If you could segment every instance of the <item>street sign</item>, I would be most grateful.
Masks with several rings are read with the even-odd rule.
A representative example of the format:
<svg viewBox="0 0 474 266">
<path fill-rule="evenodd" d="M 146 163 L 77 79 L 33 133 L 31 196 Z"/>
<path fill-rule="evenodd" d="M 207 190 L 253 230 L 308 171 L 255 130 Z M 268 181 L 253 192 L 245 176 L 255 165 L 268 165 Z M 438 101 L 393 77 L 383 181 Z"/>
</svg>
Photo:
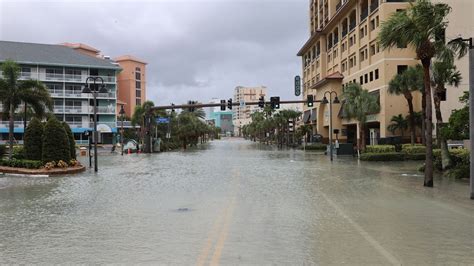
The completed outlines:
<svg viewBox="0 0 474 266">
<path fill-rule="evenodd" d="M 246 105 L 244 100 L 240 100 L 240 107 L 243 108 L 246 106 Z"/>
<path fill-rule="evenodd" d="M 157 117 L 155 120 L 157 124 L 168 124 L 170 121 L 168 117 Z"/>
<path fill-rule="evenodd" d="M 295 84 L 295 96 L 300 96 L 301 94 L 301 80 L 300 76 L 296 75 L 294 80 Z"/>
</svg>

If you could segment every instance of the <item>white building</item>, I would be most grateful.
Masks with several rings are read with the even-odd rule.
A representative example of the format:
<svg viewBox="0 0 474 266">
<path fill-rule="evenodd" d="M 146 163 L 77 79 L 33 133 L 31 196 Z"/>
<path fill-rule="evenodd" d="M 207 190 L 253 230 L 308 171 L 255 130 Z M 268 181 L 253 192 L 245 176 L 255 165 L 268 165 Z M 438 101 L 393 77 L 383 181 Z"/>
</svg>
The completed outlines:
<svg viewBox="0 0 474 266">
<path fill-rule="evenodd" d="M 241 130 L 242 126 L 249 124 L 251 121 L 250 115 L 254 112 L 260 108 L 256 105 L 246 105 L 242 107 L 240 106 L 233 106 L 233 114 L 234 136 L 241 136 Z M 266 86 L 252 87 L 247 87 L 239 86 L 235 88 L 233 101 L 234 103 L 247 102 L 257 102 L 261 96 L 266 96 Z M 265 99 L 266 102 L 269 99 Z"/>
</svg>

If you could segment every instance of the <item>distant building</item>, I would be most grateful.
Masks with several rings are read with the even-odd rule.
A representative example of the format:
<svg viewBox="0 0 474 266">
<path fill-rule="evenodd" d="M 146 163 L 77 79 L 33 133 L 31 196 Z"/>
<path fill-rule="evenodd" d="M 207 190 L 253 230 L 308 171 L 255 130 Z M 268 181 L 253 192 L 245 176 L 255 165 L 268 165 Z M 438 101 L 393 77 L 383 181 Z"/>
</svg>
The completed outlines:
<svg viewBox="0 0 474 266">
<path fill-rule="evenodd" d="M 234 130 L 233 121 L 233 112 L 231 111 L 221 111 L 220 106 L 216 106 L 218 107 L 210 107 L 208 110 L 208 121 L 212 121 L 213 125 L 220 128 L 222 134 L 233 134 Z M 212 98 L 214 99 L 211 99 L 210 103 L 220 103 L 220 100 L 216 98 Z"/>
<path fill-rule="evenodd" d="M 128 55 L 120 56 L 114 59 L 123 70 L 118 74 L 117 79 L 118 92 L 117 97 L 117 116 L 120 109 L 120 105 L 124 105 L 125 116 L 132 117 L 134 112 L 135 106 L 140 105 L 146 101 L 146 67 L 147 63 L 135 57 Z"/>
<path fill-rule="evenodd" d="M 0 41 L 0 63 L 10 59 L 21 65 L 20 79 L 24 80 L 31 79 L 42 81 L 48 88 L 54 104 L 53 114 L 61 121 L 65 121 L 71 126 L 74 136 L 78 143 L 87 142 L 87 138 L 84 133 L 93 128 L 93 102 L 91 94 L 81 93 L 88 76 L 98 76 L 103 78 L 108 92 L 99 94 L 98 99 L 98 129 L 100 133 L 98 141 L 102 143 L 112 143 L 114 133 L 116 133 L 116 74 L 121 68 L 111 60 L 99 56 L 99 50 L 86 45 L 67 43 L 60 45 Z M 8 139 L 8 122 L 0 119 L 0 141 Z M 23 121 L 15 121 L 15 139 L 20 140 L 24 134 Z M 0 102 L 0 109 L 3 108 Z"/>
<path fill-rule="evenodd" d="M 254 112 L 260 108 L 256 105 L 246 105 L 242 107 L 240 106 L 233 106 L 233 114 L 234 136 L 241 136 L 241 127 L 248 124 L 252 121 L 250 115 Z M 237 103 L 242 102 L 256 102 L 262 96 L 266 95 L 266 86 L 252 87 L 245 87 L 239 86 L 235 88 L 233 101 Z"/>
</svg>

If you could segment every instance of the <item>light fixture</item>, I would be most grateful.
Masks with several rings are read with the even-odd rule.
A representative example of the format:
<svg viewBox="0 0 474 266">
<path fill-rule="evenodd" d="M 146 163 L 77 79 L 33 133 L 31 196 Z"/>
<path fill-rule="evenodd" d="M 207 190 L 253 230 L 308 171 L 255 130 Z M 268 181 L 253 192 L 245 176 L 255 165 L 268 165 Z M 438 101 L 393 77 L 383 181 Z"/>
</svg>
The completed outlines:
<svg viewBox="0 0 474 266">
<path fill-rule="evenodd" d="M 99 93 L 107 93 L 108 92 L 106 87 L 104 83 L 103 85 L 100 86 Z"/>
<path fill-rule="evenodd" d="M 340 101 L 337 96 L 336 96 L 334 100 L 333 101 L 334 104 L 339 104 L 340 102 Z"/>
<path fill-rule="evenodd" d="M 324 104 L 328 104 L 329 102 L 326 96 L 324 96 L 321 103 Z"/>
<path fill-rule="evenodd" d="M 83 89 L 82 92 L 83 93 L 91 93 L 92 92 L 88 85 L 86 84 Z"/>
</svg>

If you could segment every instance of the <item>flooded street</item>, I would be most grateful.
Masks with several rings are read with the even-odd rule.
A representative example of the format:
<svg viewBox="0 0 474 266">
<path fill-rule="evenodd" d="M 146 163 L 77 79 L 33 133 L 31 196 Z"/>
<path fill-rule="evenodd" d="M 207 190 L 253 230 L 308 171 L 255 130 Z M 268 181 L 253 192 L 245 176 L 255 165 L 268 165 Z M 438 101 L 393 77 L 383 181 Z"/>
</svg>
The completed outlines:
<svg viewBox="0 0 474 266">
<path fill-rule="evenodd" d="M 419 162 L 384 163 L 360 162 L 352 158 L 336 158 L 332 164 L 328 157 L 318 153 L 293 150 L 279 150 L 243 140 L 228 139 L 210 143 L 193 150 L 149 155 L 109 155 L 100 157 L 99 174 L 88 171 L 76 176 L 46 178 L 0 177 L 0 263 L 87 263 L 157 263 L 177 265 L 213 265 L 257 264 L 300 265 L 306 264 L 389 265 L 454 265 L 474 263 L 474 202 L 468 199 L 468 184 L 460 181 L 436 179 L 434 189 L 424 188 L 422 175 L 418 172 Z"/>
</svg>

